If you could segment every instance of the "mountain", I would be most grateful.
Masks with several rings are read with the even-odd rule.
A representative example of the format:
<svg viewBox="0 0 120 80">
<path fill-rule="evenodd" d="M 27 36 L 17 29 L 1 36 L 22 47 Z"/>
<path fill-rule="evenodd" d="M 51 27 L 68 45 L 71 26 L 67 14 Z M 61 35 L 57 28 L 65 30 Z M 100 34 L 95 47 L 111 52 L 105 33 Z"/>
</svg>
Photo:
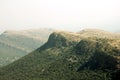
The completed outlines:
<svg viewBox="0 0 120 80">
<path fill-rule="evenodd" d="M 53 30 L 51 29 L 31 29 L 29 30 L 13 31 L 6 31 L 2 34 L 0 36 L 0 66 L 3 66 L 8 64 L 18 59 L 23 56 L 24 56 L 32 51 L 36 49 L 42 45 L 46 42 L 51 32 L 52 34 Z"/>
<path fill-rule="evenodd" d="M 50 35 L 48 40 L 44 45 L 27 55 L 14 62 L 13 63 L 1 68 L 0 71 L 0 79 L 3 80 L 118 80 L 120 79 L 119 75 L 120 71 L 120 39 L 117 37 L 113 37 L 112 35 L 112 40 L 110 35 L 110 38 L 105 38 L 97 36 L 91 35 L 87 37 L 80 34 L 81 33 L 63 32 L 55 32 Z M 91 33 L 93 32 L 88 32 Z"/>
<path fill-rule="evenodd" d="M 79 32 L 78 32 L 81 36 L 86 37 L 92 37 L 90 36 L 94 37 L 105 38 L 113 39 L 111 38 L 115 39 L 113 38 L 119 39 L 120 38 L 120 34 L 118 33 L 114 33 L 103 30 L 99 29 L 91 29 L 87 28 L 89 29 L 85 29 Z"/>
</svg>

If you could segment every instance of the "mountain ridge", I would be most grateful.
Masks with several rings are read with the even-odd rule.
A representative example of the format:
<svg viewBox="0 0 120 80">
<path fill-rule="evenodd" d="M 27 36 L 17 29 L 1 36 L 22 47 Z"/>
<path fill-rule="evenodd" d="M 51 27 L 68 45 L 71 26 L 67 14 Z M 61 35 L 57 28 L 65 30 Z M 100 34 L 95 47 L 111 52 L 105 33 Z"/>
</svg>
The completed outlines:
<svg viewBox="0 0 120 80">
<path fill-rule="evenodd" d="M 118 65 L 120 65 L 118 62 L 120 61 L 115 58 L 120 56 L 120 53 L 119 44 L 116 46 L 118 47 L 117 49 L 115 45 L 118 43 L 120 43 L 118 39 L 113 39 L 97 37 L 91 36 L 90 38 L 85 36 L 85 37 L 81 36 L 80 34 L 65 32 L 55 32 L 51 34 L 47 42 L 41 47 L 27 55 L 9 65 L 4 67 L 0 69 L 0 79 L 5 80 L 17 80 L 15 79 L 23 80 L 27 80 L 25 79 L 32 80 L 113 80 L 117 77 L 119 77 L 115 74 L 119 73 L 119 67 L 115 67 Z M 114 76 L 112 75 L 113 73 L 114 75 Z"/>
<path fill-rule="evenodd" d="M 120 38 L 120 34 L 119 33 L 109 32 L 104 30 L 98 29 L 85 29 L 83 30 L 79 31 L 81 32 L 76 32 L 79 34 L 84 37 L 91 37 L 91 36 L 95 37 L 104 38 L 115 39 L 119 39 Z"/>
</svg>

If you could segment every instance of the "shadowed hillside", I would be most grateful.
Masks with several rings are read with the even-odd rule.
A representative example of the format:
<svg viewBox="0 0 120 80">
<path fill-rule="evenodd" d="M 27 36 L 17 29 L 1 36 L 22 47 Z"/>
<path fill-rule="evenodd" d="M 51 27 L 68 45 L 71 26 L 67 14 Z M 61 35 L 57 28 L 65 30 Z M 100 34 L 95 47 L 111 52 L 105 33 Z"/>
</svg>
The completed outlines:
<svg viewBox="0 0 120 80">
<path fill-rule="evenodd" d="M 103 38 L 89 34 L 90 35 L 92 36 L 88 37 L 87 37 L 77 33 L 65 32 L 55 32 L 51 34 L 47 42 L 41 47 L 27 55 L 9 65 L 6 66 L 0 69 L 0 79 L 3 80 L 113 80 L 117 78 L 119 79 L 118 75 L 120 67 L 120 58 L 119 60 L 120 54 L 120 39 L 112 36 L 112 40 L 111 38 Z M 93 32 L 88 32 L 91 33 Z"/>
</svg>

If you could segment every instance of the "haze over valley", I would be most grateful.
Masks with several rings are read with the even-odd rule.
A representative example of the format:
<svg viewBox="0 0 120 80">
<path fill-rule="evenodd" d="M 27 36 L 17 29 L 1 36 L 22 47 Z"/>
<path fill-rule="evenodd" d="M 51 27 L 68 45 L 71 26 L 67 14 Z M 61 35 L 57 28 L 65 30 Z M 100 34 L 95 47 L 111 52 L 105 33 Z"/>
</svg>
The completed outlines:
<svg viewBox="0 0 120 80">
<path fill-rule="evenodd" d="M 47 40 L 50 34 L 51 33 L 55 30 L 49 29 L 31 29 L 33 30 L 28 30 L 12 31 L 6 31 L 0 35 L 0 54 L 1 52 L 0 57 L 0 66 L 3 66 L 12 62 L 26 55 L 39 47 L 44 44 Z"/>
</svg>

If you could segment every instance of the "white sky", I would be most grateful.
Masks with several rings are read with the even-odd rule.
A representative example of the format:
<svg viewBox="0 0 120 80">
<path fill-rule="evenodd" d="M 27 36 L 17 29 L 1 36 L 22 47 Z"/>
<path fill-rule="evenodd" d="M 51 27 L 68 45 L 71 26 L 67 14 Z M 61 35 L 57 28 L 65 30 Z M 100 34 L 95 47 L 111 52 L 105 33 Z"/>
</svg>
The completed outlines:
<svg viewBox="0 0 120 80">
<path fill-rule="evenodd" d="M 85 28 L 99 28 L 111 31 L 115 31 L 120 30 L 120 0 L 0 0 L 0 31 L 8 29 L 19 29 L 38 28 L 45 27 L 62 29 L 75 30 L 73 31 L 79 30 Z"/>
</svg>

